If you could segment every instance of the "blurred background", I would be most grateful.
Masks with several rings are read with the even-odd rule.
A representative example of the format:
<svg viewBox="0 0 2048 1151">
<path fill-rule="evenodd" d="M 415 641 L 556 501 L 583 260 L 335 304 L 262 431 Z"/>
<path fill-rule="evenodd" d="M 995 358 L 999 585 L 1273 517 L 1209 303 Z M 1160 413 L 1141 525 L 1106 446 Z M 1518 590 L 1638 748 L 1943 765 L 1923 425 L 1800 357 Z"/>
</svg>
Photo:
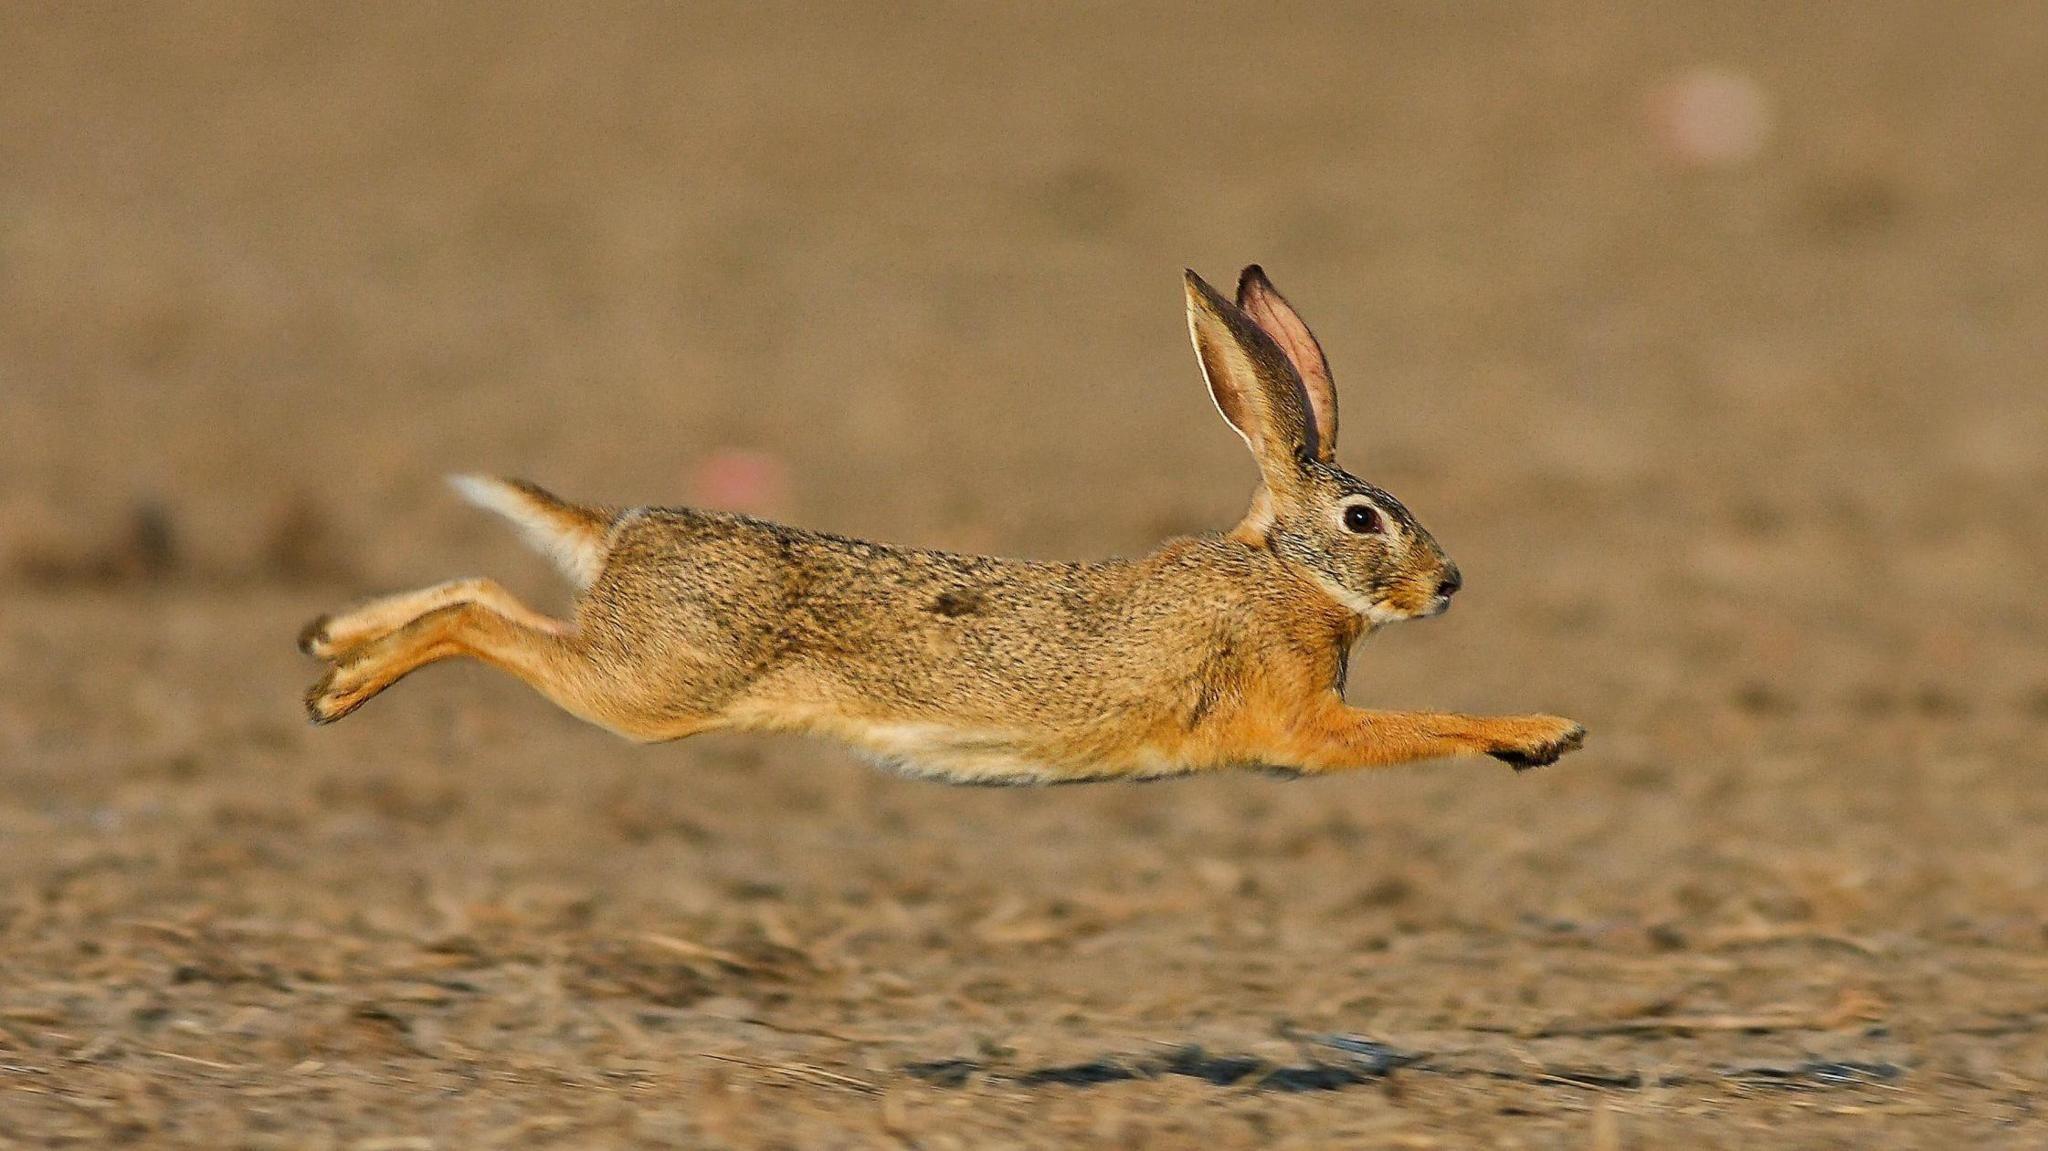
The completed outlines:
<svg viewBox="0 0 2048 1151">
<path fill-rule="evenodd" d="M 0 1135 L 187 1137 L 320 1127 L 350 1138 L 650 1143 L 869 1130 L 924 1146 L 1071 1137 L 1270 1146 L 1340 1134 L 1545 1141 L 1640 1130 L 1706 1147 L 1753 1125 L 1829 1138 L 2027 1128 L 2048 1063 L 2043 769 L 2048 767 L 2048 387 L 2048 21 L 2031 5 L 911 6 L 13 4 L 0 40 L 0 1041 L 27 1093 Z M 546 565 L 440 485 L 450 470 L 521 475 L 588 502 L 716 504 L 884 541 L 1049 558 L 1129 554 L 1240 515 L 1256 473 L 1204 394 L 1180 313 L 1183 265 L 1222 283 L 1257 260 L 1317 328 L 1341 388 L 1345 465 L 1403 497 L 1464 568 L 1469 590 L 1445 619 L 1384 632 L 1353 660 L 1358 704 L 1567 713 L 1590 726 L 1589 750 L 1529 776 L 1468 762 L 1290 786 L 1254 778 L 1019 793 L 962 792 L 878 775 L 835 747 L 746 737 L 638 749 L 581 726 L 480 667 L 434 668 L 333 730 L 303 727 L 298 625 L 360 595 L 487 573 L 544 608 L 565 602 Z M 1355 1034 L 1434 1055 L 1405 1092 L 1282 1097 L 1170 1077 L 1032 1094 L 1028 1072 L 1190 1042 L 1287 1064 L 1309 1034 Z M 1821 1104 L 1732 1074 L 1819 1061 L 1878 1068 Z M 1637 1076 L 1610 1096 L 1555 1081 L 1557 1066 Z M 952 1087 L 904 1069 L 951 1059 L 968 1068 Z"/>
</svg>

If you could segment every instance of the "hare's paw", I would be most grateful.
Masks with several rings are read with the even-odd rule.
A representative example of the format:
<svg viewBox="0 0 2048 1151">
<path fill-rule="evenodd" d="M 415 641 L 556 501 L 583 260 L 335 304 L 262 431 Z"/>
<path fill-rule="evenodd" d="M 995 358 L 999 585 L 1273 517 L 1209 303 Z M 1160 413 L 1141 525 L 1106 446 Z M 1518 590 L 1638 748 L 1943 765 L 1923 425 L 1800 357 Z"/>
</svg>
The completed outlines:
<svg viewBox="0 0 2048 1151">
<path fill-rule="evenodd" d="M 352 653 L 407 622 L 410 617 L 389 618 L 389 614 L 365 608 L 345 612 L 324 614 L 309 622 L 300 632 L 297 645 L 305 654 L 334 663 L 346 662 Z"/>
<path fill-rule="evenodd" d="M 1584 727 L 1573 721 L 1556 716 L 1533 716 L 1512 721 L 1516 730 L 1489 749 L 1487 754 L 1511 765 L 1517 772 L 1553 763 L 1563 755 L 1582 746 L 1586 735 Z"/>
<path fill-rule="evenodd" d="M 323 659 L 331 659 L 339 651 L 331 637 L 331 626 L 334 618 L 332 614 L 323 614 L 308 622 L 301 630 L 297 639 L 297 645 L 300 651 L 308 655 Z"/>
<path fill-rule="evenodd" d="M 306 692 L 304 702 L 309 720 L 316 725 L 330 724 L 348 715 L 377 693 L 380 685 L 375 684 L 366 667 L 344 664 L 331 669 Z"/>
</svg>

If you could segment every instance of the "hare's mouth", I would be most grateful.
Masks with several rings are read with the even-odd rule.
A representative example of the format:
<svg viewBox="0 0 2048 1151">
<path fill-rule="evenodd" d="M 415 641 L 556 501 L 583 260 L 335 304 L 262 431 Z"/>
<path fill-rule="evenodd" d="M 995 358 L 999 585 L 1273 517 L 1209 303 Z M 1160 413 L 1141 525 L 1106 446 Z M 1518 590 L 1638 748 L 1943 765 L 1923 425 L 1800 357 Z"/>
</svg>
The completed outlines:
<svg viewBox="0 0 2048 1151">
<path fill-rule="evenodd" d="M 1447 601 L 1426 603 L 1419 607 L 1411 604 L 1388 600 L 1383 600 L 1370 605 L 1363 614 L 1370 623 L 1379 625 L 1431 617 L 1442 613 L 1447 607 Z"/>
<path fill-rule="evenodd" d="M 1426 594 L 1414 594 L 1409 597 L 1417 600 L 1419 605 L 1411 609 L 1405 618 L 1431 618 L 1444 614 L 1449 608 L 1452 598 L 1463 586 L 1462 576 L 1455 566 L 1450 566 L 1445 573 Z M 1408 589 L 1418 593 L 1421 589 Z"/>
<path fill-rule="evenodd" d="M 1448 608 L 1449 594 L 1425 595 L 1411 594 L 1410 589 L 1396 588 L 1392 594 L 1376 599 L 1369 598 L 1316 572 L 1315 579 L 1333 599 L 1365 620 L 1370 626 L 1377 627 L 1387 624 L 1440 615 Z"/>
<path fill-rule="evenodd" d="M 1373 625 L 1432 618 L 1444 614 L 1449 608 L 1451 596 L 1445 592 L 1432 595 L 1417 597 L 1404 596 L 1390 597 L 1368 604 L 1361 613 Z"/>
</svg>

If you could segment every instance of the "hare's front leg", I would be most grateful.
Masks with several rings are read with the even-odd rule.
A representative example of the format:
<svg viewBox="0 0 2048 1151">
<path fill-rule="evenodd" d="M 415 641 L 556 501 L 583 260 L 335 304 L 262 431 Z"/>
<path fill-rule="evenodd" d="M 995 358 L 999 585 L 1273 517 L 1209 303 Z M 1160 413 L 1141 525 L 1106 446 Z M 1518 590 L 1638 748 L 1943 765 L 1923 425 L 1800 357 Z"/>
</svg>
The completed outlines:
<svg viewBox="0 0 2048 1151">
<path fill-rule="evenodd" d="M 1378 711 L 1350 708 L 1334 695 L 1321 701 L 1296 723 L 1285 763 L 1312 774 L 1393 765 L 1426 759 L 1469 754 L 1487 755 L 1508 763 L 1518 771 L 1550 763 L 1582 745 L 1586 730 L 1571 720 L 1549 715 L 1486 717 L 1450 713 Z"/>
</svg>

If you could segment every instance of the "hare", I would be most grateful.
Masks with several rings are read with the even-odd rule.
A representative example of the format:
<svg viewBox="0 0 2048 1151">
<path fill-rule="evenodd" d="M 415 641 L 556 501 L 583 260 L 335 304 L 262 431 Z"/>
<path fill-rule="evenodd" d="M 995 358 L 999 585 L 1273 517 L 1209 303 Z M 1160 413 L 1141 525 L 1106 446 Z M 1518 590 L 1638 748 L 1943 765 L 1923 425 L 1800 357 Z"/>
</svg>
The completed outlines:
<svg viewBox="0 0 2048 1151">
<path fill-rule="evenodd" d="M 1554 715 L 1495 717 L 1353 709 L 1342 698 L 1349 651 L 1363 635 L 1388 622 L 1439 615 L 1462 585 L 1459 570 L 1403 504 L 1334 464 L 1338 409 L 1330 370 L 1310 329 L 1255 265 L 1242 272 L 1234 305 L 1190 270 L 1185 277 L 1188 325 L 1213 402 L 1256 457 L 1264 482 L 1232 531 L 1172 539 L 1141 559 L 1059 564 L 964 556 L 846 539 L 731 514 L 682 508 L 575 506 L 524 482 L 461 475 L 451 480 L 465 498 L 512 521 L 581 591 L 570 621 L 535 613 L 488 579 L 465 579 L 376 600 L 307 625 L 301 649 L 333 665 L 305 697 L 314 724 L 335 722 L 414 670 L 463 655 L 507 670 L 574 715 L 636 741 L 667 741 L 714 729 L 795 731 L 836 737 L 894 769 L 960 784 L 1009 785 L 1157 778 L 1237 767 L 1305 776 L 1464 754 L 1488 755 L 1521 769 L 1550 763 L 1583 743 L 1584 728 Z"/>
</svg>

